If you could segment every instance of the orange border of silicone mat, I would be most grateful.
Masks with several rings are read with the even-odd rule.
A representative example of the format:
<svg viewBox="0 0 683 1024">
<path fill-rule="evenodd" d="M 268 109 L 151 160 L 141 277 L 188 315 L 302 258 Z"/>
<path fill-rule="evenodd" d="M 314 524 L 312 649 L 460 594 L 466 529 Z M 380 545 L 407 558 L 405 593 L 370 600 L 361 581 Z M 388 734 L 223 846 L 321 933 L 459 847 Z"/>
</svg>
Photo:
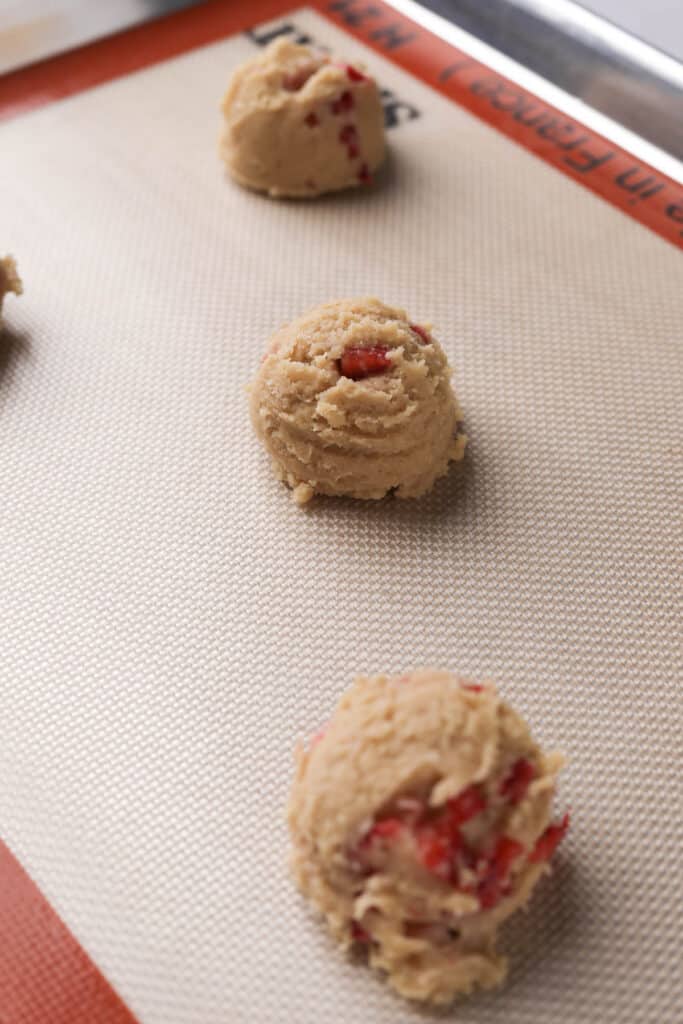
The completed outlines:
<svg viewBox="0 0 683 1024">
<path fill-rule="evenodd" d="M 413 22 L 379 0 L 312 0 L 308 5 L 541 158 L 678 246 L 683 247 L 683 188 L 673 181 Z M 18 1024 L 131 1024 L 136 1021 L 6 847 L 0 841 L 0 1020 Z M 173 14 L 0 77 L 0 121 L 95 86 L 295 10 L 292 0 L 251 0 L 247 6 L 226 0 L 211 1 Z"/>
<path fill-rule="evenodd" d="M 6 846 L 0 840 L 0 1021 L 4 1024 L 136 1024 L 136 1019 L 66 927 Z"/>
<path fill-rule="evenodd" d="M 625 151 L 400 14 L 380 0 L 310 0 L 308 5 L 545 161 L 679 247 L 683 249 L 683 187 Z M 247 5 L 224 0 L 212 0 L 9 74 L 0 80 L 0 120 L 4 119 L 153 64 L 297 9 L 292 0 L 253 0 Z"/>
</svg>

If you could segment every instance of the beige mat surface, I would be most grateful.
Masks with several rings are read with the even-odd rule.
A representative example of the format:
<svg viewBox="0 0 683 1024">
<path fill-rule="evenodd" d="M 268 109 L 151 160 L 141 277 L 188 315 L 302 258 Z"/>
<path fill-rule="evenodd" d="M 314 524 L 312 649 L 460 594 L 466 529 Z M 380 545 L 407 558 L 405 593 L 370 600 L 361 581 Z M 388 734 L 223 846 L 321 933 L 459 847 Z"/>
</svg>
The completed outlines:
<svg viewBox="0 0 683 1024">
<path fill-rule="evenodd" d="M 434 664 L 495 680 L 528 717 L 538 738 L 570 755 L 561 796 L 574 815 L 555 873 L 504 936 L 512 971 L 506 990 L 460 1003 L 453 1017 L 478 1024 L 664 1024 L 680 1019 L 681 853 L 681 575 L 683 268 L 681 252 L 306 10 L 292 19 L 316 39 L 364 58 L 382 82 L 421 113 L 391 131 L 392 159 L 375 190 L 308 204 L 276 203 L 241 191 L 225 180 L 216 153 L 218 106 L 231 67 L 255 51 L 247 37 L 226 40 L 0 126 L 0 250 L 17 256 L 26 294 L 8 299 L 0 369 L 0 833 L 144 1024 L 395 1024 L 424 1019 L 363 969 L 339 957 L 288 881 L 283 813 L 295 740 L 314 731 L 354 674 Z M 367 294 L 404 306 L 417 321 L 430 319 L 453 364 L 471 442 L 464 472 L 453 471 L 425 501 L 366 505 L 321 499 L 302 512 L 274 479 L 251 434 L 243 391 L 274 328 L 320 300 Z"/>
</svg>

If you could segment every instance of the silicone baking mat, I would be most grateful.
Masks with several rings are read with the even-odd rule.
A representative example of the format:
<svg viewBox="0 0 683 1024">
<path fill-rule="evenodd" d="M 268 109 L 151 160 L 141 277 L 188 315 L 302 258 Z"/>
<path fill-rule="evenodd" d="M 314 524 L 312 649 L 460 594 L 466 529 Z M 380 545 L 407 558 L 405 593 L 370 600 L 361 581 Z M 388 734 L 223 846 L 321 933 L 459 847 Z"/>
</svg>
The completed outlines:
<svg viewBox="0 0 683 1024">
<path fill-rule="evenodd" d="M 123 1021 L 131 1016 L 87 960 L 86 952 L 141 1024 L 395 1024 L 425 1019 L 367 971 L 340 956 L 288 881 L 284 810 L 295 742 L 315 730 L 355 674 L 434 664 L 497 681 L 543 742 L 569 754 L 560 794 L 574 819 L 554 872 L 502 938 L 512 966 L 505 989 L 457 1003 L 452 1017 L 477 1024 L 674 1022 L 681 1006 L 681 532 L 683 267 L 680 253 L 681 189 L 380 6 L 332 3 L 327 14 L 272 3 L 202 7 L 8 78 L 0 104 L 0 250 L 17 256 L 26 294 L 7 298 L 0 370 L 1 659 L 0 792 L 0 1020 L 5 1024 Z M 274 328 L 321 300 L 372 293 L 432 322 L 454 365 L 470 443 L 466 461 L 420 502 L 357 503 L 321 499 L 301 511 L 274 478 L 250 431 L 244 389 Z M 216 154 L 220 100 L 231 69 L 277 32 L 308 37 L 370 67 L 385 91 L 392 158 L 372 189 L 311 203 L 272 202 L 227 182 Z"/>
</svg>

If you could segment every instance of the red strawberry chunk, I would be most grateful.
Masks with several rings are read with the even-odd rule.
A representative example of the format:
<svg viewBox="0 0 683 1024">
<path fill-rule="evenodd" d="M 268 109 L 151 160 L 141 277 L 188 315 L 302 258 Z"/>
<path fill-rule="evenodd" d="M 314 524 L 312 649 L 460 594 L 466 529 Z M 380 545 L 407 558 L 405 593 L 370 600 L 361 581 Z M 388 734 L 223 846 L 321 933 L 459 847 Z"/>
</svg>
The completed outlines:
<svg viewBox="0 0 683 1024">
<path fill-rule="evenodd" d="M 346 113 L 353 109 L 354 105 L 354 100 L 353 95 L 350 91 L 346 90 L 337 98 L 331 102 L 331 110 L 334 115 L 338 115 L 342 113 Z"/>
<path fill-rule="evenodd" d="M 525 851 L 520 843 L 508 836 L 501 836 L 492 855 L 489 859 L 484 876 L 480 881 L 477 889 L 477 893 L 482 909 L 488 909 L 496 905 L 505 893 L 506 889 L 506 880 L 513 862 Z"/>
<path fill-rule="evenodd" d="M 560 822 L 551 824 L 539 838 L 536 843 L 532 852 L 529 857 L 530 863 L 539 863 L 550 859 L 569 828 L 569 813 L 566 813 Z"/>
<path fill-rule="evenodd" d="M 367 164 L 363 164 L 359 170 L 358 174 L 358 178 L 361 183 L 366 184 L 372 184 L 372 177 L 369 170 Z"/>
<path fill-rule="evenodd" d="M 410 324 L 411 330 L 418 335 L 422 342 L 422 343 L 427 344 L 430 342 L 430 338 L 426 330 L 420 326 L 415 324 Z M 470 686 L 465 687 L 469 689 L 473 689 L 476 687 Z M 481 687 L 477 687 L 477 689 L 481 689 Z"/>
<path fill-rule="evenodd" d="M 347 75 L 350 80 L 355 82 L 368 81 L 367 76 L 362 73 L 351 65 L 346 65 L 346 69 Z"/>
<path fill-rule="evenodd" d="M 460 831 L 450 823 L 446 817 L 435 824 L 436 831 L 448 846 L 449 857 L 452 862 L 463 849 L 464 845 L 464 841 Z"/>
<path fill-rule="evenodd" d="M 351 926 L 351 936 L 354 941 L 360 943 L 370 943 L 370 937 L 367 931 L 356 921 L 352 919 Z"/>
<path fill-rule="evenodd" d="M 499 901 L 503 895 L 501 885 L 498 879 L 493 875 L 488 875 L 479 884 L 477 890 L 477 895 L 482 909 L 489 909 L 495 906 Z"/>
<path fill-rule="evenodd" d="M 396 818 L 386 818 L 375 823 L 369 833 L 370 838 L 376 838 L 392 840 L 396 838 L 404 828 L 403 822 Z"/>
<path fill-rule="evenodd" d="M 536 772 L 535 766 L 528 759 L 520 758 L 513 764 L 509 773 L 500 783 L 499 794 L 514 804 L 519 803 L 524 797 L 531 781 L 535 778 Z"/>
<path fill-rule="evenodd" d="M 358 157 L 360 152 L 358 141 L 358 135 L 357 130 L 353 124 L 343 126 L 339 134 L 339 140 L 342 144 L 346 145 L 349 159 L 353 159 Z"/>
<path fill-rule="evenodd" d="M 449 878 L 451 871 L 451 852 L 450 845 L 433 827 L 423 826 L 416 831 L 416 836 L 419 858 L 424 867 L 431 872 L 443 878 Z"/>
<path fill-rule="evenodd" d="M 524 852 L 524 847 L 516 840 L 510 837 L 504 835 L 499 838 L 492 858 L 494 870 L 499 878 L 504 878 L 508 874 L 513 862 Z"/>
<path fill-rule="evenodd" d="M 369 347 L 349 347 L 343 354 L 340 360 L 340 372 L 342 376 L 355 380 L 359 380 L 371 375 L 382 373 L 391 368 L 391 361 L 387 356 L 388 349 L 383 346 L 371 346 Z"/>
<path fill-rule="evenodd" d="M 342 127 L 339 134 L 339 138 L 342 143 L 346 144 L 353 142 L 357 139 L 357 131 L 354 125 L 349 124 Z"/>
<path fill-rule="evenodd" d="M 447 805 L 450 821 L 455 825 L 461 825 L 486 809 L 487 803 L 477 786 L 473 784 L 466 789 L 456 797 L 449 800 Z"/>
</svg>

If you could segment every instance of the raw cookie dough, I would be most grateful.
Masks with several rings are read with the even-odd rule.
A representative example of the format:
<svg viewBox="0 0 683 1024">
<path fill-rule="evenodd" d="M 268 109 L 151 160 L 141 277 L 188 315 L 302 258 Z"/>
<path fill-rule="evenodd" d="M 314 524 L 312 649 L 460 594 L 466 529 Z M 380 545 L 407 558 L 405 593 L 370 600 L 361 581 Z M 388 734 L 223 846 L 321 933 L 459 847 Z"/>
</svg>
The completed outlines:
<svg viewBox="0 0 683 1024">
<path fill-rule="evenodd" d="M 385 151 L 383 110 L 376 82 L 356 66 L 334 61 L 311 50 L 286 40 L 276 40 L 256 57 L 235 70 L 222 105 L 225 121 L 221 144 L 221 153 L 233 177 L 242 185 L 277 196 L 309 197 L 368 183 L 383 160 Z"/>
<path fill-rule="evenodd" d="M 17 295 L 23 294 L 23 286 L 20 278 L 18 274 L 15 261 L 10 255 L 0 259 L 0 327 L 2 324 L 1 315 L 4 296 L 11 292 Z"/>
<path fill-rule="evenodd" d="M 568 826 L 568 815 L 552 824 L 552 801 L 563 756 L 545 753 L 535 744 L 523 719 L 497 696 L 494 686 L 473 684 L 444 671 L 423 670 L 395 678 L 360 678 L 342 698 L 331 721 L 297 757 L 297 771 L 287 812 L 293 841 L 292 865 L 298 886 L 324 916 L 334 936 L 346 947 L 366 948 L 370 964 L 387 973 L 390 984 L 406 998 L 444 1004 L 477 986 L 491 988 L 504 980 L 507 964 L 494 947 L 499 924 L 526 902 Z"/>
<path fill-rule="evenodd" d="M 417 497 L 430 490 L 436 479 L 446 474 L 450 461 L 462 459 L 467 439 L 457 428 L 462 415 L 450 383 L 451 370 L 441 347 L 427 327 L 410 323 L 403 310 L 392 308 L 373 298 L 331 302 L 316 308 L 275 333 L 251 390 L 251 417 L 257 434 L 271 456 L 276 473 L 293 488 L 295 500 L 303 504 L 316 493 L 378 500 L 394 488 L 399 497 Z"/>
</svg>

